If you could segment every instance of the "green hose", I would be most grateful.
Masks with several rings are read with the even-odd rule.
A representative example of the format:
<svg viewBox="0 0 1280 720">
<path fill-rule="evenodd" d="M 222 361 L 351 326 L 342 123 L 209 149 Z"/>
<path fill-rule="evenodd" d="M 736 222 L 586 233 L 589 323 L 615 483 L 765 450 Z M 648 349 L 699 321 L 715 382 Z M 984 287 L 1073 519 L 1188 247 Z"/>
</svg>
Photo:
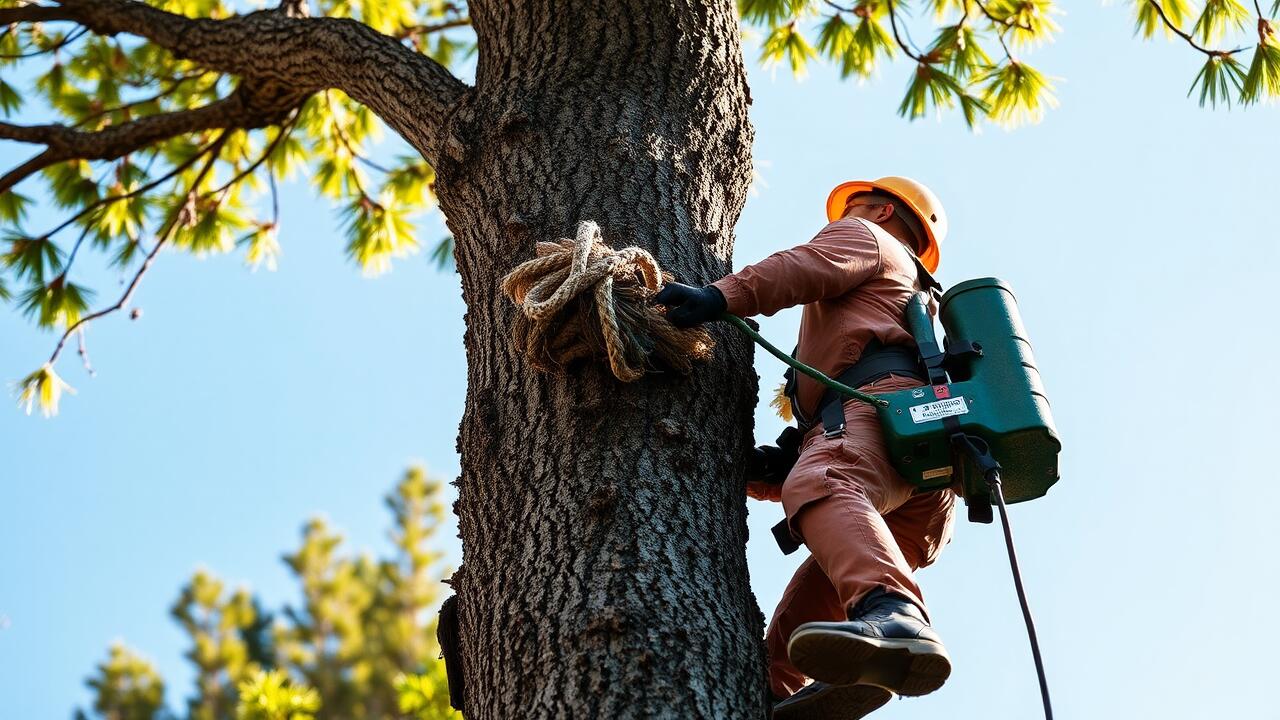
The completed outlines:
<svg viewBox="0 0 1280 720">
<path fill-rule="evenodd" d="M 887 407 L 890 403 L 886 400 L 860 391 L 834 380 L 818 370 L 801 362 L 774 346 L 749 325 L 743 318 L 727 313 L 721 313 L 720 319 L 729 322 L 774 356 L 795 370 L 806 375 L 827 387 L 841 394 L 876 407 Z"/>
</svg>

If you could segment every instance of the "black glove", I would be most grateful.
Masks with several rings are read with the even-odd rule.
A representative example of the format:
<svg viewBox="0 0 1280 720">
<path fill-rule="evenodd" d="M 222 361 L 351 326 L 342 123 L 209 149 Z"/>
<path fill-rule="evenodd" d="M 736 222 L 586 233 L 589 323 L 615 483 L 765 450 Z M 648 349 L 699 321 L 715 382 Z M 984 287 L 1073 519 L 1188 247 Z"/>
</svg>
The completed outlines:
<svg viewBox="0 0 1280 720">
<path fill-rule="evenodd" d="M 727 307 L 727 302 L 720 290 L 710 285 L 700 288 L 678 283 L 667 283 L 652 301 L 667 307 L 666 316 L 669 321 L 678 328 L 689 328 L 717 318 Z"/>
<path fill-rule="evenodd" d="M 782 484 L 799 458 L 799 447 L 803 435 L 797 428 L 788 426 L 777 439 L 777 446 L 762 445 L 753 450 L 747 461 L 746 474 L 748 481 L 761 482 L 772 484 Z"/>
</svg>

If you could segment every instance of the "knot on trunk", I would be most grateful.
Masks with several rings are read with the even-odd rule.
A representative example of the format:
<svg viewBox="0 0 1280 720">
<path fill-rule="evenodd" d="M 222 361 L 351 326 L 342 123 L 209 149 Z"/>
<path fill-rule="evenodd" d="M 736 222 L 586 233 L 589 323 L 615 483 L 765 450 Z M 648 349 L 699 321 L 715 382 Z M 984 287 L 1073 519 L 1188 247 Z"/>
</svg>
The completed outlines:
<svg viewBox="0 0 1280 720">
<path fill-rule="evenodd" d="M 579 223 L 576 238 L 537 243 L 536 257 L 517 266 L 503 281 L 503 290 L 521 310 L 515 329 L 515 344 L 535 367 L 544 371 L 563 368 L 577 359 L 605 358 L 616 378 L 628 383 L 643 376 L 654 358 L 682 372 L 690 372 L 693 361 L 709 359 L 714 341 L 704 329 L 676 329 L 650 301 L 670 275 L 664 274 L 651 254 L 637 246 L 615 250 L 604 244 L 598 224 L 588 221 Z"/>
</svg>

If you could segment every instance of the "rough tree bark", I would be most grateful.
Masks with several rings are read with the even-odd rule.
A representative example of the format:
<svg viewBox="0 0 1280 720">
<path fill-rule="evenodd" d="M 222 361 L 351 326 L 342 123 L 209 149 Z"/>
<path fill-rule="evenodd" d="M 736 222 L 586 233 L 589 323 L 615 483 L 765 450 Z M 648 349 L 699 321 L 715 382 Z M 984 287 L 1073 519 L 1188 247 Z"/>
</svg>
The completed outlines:
<svg viewBox="0 0 1280 720">
<path fill-rule="evenodd" d="M 503 3 L 472 1 L 470 7 L 481 50 L 476 84 L 452 114 L 445 157 L 438 161 L 440 204 L 454 233 L 467 313 L 468 397 L 458 445 L 462 463 L 457 510 L 465 558 L 454 584 L 460 598 L 469 718 L 746 718 L 763 716 L 762 618 L 748 585 L 741 459 L 750 443 L 756 386 L 748 342 L 719 331 L 716 360 L 690 377 L 656 375 L 629 386 L 616 382 L 602 366 L 581 367 L 566 376 L 535 373 L 509 344 L 515 309 L 500 293 L 500 278 L 531 254 L 536 241 L 572 235 L 578 220 L 596 220 L 612 246 L 640 245 L 687 283 L 707 282 L 727 272 L 733 234 L 749 182 L 751 132 L 736 8 L 732 1 Z"/>
<path fill-rule="evenodd" d="M 616 382 L 603 365 L 584 365 L 562 375 L 539 374 L 509 343 L 516 309 L 500 293 L 500 279 L 541 241 L 572 235 L 579 220 L 595 220 L 613 246 L 640 245 L 685 282 L 704 283 L 725 273 L 750 176 L 751 129 L 736 7 L 732 0 L 472 2 L 468 5 L 480 46 L 476 86 L 469 89 L 430 60 L 352 20 L 296 17 L 287 7 L 224 20 L 193 20 L 124 0 L 62 0 L 58 8 L 40 8 L 43 19 L 72 19 L 98 32 L 135 34 L 208 67 L 241 77 L 235 102 L 175 119 L 123 125 L 98 152 L 108 158 L 153 140 L 159 121 L 172 134 L 245 122 L 270 122 L 320 88 L 337 87 L 368 106 L 436 166 L 438 198 L 453 233 L 467 313 L 468 396 L 458 444 L 462 466 L 457 507 L 465 557 L 453 583 L 460 601 L 468 718 L 751 718 L 764 716 L 762 618 L 750 590 L 745 557 L 746 525 L 741 462 L 752 439 L 751 411 L 757 388 L 748 340 L 718 327 L 715 360 L 688 376 L 656 373 L 633 385 Z M 42 127 L 52 140 L 66 144 L 104 141 Z M 0 20 L 11 21 L 34 9 L 0 9 Z M 0 137 L 28 131 L 0 126 Z"/>
</svg>

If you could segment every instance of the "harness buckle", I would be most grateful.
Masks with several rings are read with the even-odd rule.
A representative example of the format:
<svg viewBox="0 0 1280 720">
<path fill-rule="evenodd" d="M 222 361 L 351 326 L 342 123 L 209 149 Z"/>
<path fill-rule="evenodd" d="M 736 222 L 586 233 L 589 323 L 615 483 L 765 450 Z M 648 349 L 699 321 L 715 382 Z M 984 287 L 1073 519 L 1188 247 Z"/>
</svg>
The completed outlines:
<svg viewBox="0 0 1280 720">
<path fill-rule="evenodd" d="M 842 421 L 838 426 L 825 429 L 823 434 L 825 438 L 830 439 L 836 438 L 844 435 L 845 425 Z"/>
</svg>

